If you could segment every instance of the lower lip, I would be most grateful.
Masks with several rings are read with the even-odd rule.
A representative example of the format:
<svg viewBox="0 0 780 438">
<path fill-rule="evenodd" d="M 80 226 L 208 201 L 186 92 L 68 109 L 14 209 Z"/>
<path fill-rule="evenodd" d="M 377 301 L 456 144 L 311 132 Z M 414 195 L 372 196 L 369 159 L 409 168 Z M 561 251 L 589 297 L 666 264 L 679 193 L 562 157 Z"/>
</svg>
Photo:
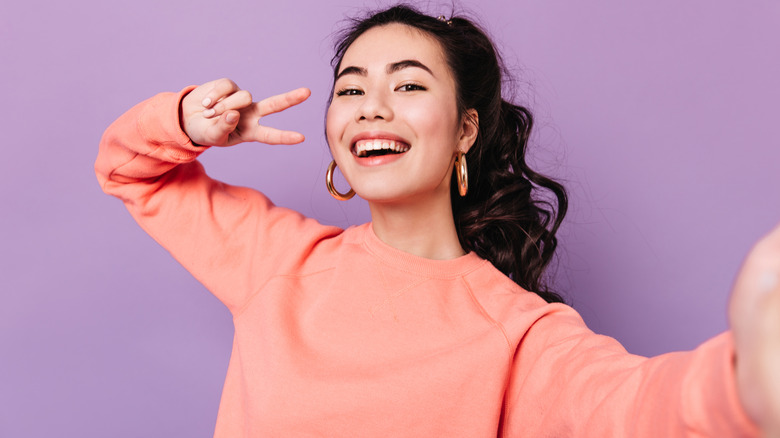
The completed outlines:
<svg viewBox="0 0 780 438">
<path fill-rule="evenodd" d="M 398 160 L 403 156 L 406 152 L 398 154 L 390 154 L 377 156 L 363 157 L 355 157 L 356 162 L 360 165 L 365 166 L 378 166 L 388 164 Z"/>
</svg>

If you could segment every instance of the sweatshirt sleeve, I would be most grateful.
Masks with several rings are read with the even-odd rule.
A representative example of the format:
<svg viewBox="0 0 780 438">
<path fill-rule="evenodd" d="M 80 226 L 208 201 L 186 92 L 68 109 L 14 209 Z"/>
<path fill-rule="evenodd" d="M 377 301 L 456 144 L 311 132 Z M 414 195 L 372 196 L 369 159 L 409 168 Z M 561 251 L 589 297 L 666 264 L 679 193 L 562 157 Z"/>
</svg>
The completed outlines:
<svg viewBox="0 0 780 438">
<path fill-rule="evenodd" d="M 553 310 L 537 320 L 516 350 L 512 374 L 508 385 L 505 418 L 505 437 L 525 436 L 544 437 L 718 437 L 756 437 L 760 433 L 743 411 L 738 398 L 734 365 L 734 350 L 731 334 L 726 332 L 706 342 L 693 351 L 671 353 L 649 358 L 629 354 L 615 339 L 592 333 L 574 310 L 562 305 L 549 305 Z"/>
<path fill-rule="evenodd" d="M 105 192 L 121 199 L 140 226 L 168 251 L 235 314 L 273 274 L 299 266 L 320 240 L 342 232 L 337 228 L 324 226 L 293 211 L 275 206 L 262 194 L 252 189 L 231 186 L 209 178 L 196 158 L 208 148 L 193 145 L 179 125 L 179 102 L 194 87 L 188 87 L 178 93 L 162 93 L 135 106 L 109 126 L 102 137 L 95 166 L 98 181 Z"/>
</svg>

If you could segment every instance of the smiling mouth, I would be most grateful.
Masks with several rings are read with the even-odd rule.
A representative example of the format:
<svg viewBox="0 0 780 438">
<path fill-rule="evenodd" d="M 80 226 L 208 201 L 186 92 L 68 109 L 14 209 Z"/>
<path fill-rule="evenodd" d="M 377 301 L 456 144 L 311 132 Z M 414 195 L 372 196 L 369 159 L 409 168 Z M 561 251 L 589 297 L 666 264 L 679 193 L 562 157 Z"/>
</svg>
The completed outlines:
<svg viewBox="0 0 780 438">
<path fill-rule="evenodd" d="M 393 154 L 401 154 L 406 152 L 410 149 L 410 145 L 400 141 L 385 139 L 368 139 L 357 141 L 352 149 L 354 155 L 358 157 L 368 157 Z"/>
</svg>

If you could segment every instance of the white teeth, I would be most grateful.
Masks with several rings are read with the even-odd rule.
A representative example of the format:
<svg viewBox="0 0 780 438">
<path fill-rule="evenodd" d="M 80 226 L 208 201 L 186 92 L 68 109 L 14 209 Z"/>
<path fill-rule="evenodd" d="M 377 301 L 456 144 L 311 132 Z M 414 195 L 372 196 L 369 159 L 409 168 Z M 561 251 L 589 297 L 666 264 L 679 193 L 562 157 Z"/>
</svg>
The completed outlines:
<svg viewBox="0 0 780 438">
<path fill-rule="evenodd" d="M 367 155 L 367 151 L 382 150 L 389 150 L 400 153 L 408 151 L 410 147 L 406 144 L 401 142 L 397 142 L 393 140 L 381 139 L 370 139 L 368 140 L 361 140 L 356 143 L 355 148 L 355 152 L 357 156 L 362 157 Z"/>
</svg>

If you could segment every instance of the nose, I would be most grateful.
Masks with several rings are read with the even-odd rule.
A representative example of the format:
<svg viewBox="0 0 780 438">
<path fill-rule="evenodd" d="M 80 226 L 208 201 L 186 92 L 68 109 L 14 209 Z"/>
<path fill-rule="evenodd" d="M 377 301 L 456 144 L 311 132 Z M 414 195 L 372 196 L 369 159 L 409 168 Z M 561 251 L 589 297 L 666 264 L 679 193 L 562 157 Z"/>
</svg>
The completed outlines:
<svg viewBox="0 0 780 438">
<path fill-rule="evenodd" d="M 375 91 L 371 93 L 366 93 L 363 97 L 361 104 L 358 108 L 356 114 L 356 121 L 365 121 L 382 120 L 387 121 L 391 120 L 393 116 L 393 112 L 388 100 L 388 96 L 381 92 Z"/>
</svg>

